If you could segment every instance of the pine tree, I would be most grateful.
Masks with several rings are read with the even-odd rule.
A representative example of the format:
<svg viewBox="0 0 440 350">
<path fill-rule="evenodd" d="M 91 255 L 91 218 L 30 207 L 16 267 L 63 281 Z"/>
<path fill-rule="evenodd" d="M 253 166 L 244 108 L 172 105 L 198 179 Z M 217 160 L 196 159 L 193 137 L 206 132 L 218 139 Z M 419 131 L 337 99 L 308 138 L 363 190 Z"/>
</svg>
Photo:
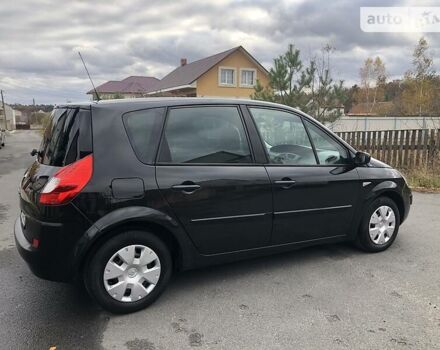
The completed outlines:
<svg viewBox="0 0 440 350">
<path fill-rule="evenodd" d="M 300 50 L 295 48 L 294 44 L 290 44 L 286 52 L 274 59 L 274 63 L 269 72 L 269 87 L 264 87 L 257 81 L 252 98 L 255 99 L 281 103 L 301 110 L 310 114 L 322 122 L 331 122 L 341 116 L 341 111 L 337 108 L 346 98 L 346 91 L 343 87 L 343 81 L 338 82 L 334 82 L 331 76 L 330 67 L 330 55 L 332 48 L 328 45 L 323 48 L 323 55 L 321 60 L 311 59 L 306 67 L 300 57 Z"/>
</svg>

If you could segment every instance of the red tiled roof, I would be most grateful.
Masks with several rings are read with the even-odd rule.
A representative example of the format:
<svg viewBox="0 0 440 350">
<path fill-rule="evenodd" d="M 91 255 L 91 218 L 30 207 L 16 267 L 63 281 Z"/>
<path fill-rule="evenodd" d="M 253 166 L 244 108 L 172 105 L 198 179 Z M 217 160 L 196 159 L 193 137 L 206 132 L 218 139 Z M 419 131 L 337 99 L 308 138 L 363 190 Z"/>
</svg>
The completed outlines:
<svg viewBox="0 0 440 350">
<path fill-rule="evenodd" d="M 119 81 L 109 81 L 103 84 L 96 87 L 98 93 L 141 93 L 149 91 L 155 87 L 159 81 L 158 79 L 154 77 L 135 76 L 131 76 Z M 91 90 L 87 94 L 91 94 L 95 91 Z"/>
</svg>

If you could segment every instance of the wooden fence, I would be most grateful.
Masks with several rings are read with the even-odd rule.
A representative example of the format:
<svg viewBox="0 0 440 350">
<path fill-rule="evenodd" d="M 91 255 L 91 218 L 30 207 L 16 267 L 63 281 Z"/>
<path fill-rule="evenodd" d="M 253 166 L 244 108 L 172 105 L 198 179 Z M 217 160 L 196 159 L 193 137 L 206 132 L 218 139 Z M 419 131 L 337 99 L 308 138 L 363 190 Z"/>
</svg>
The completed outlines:
<svg viewBox="0 0 440 350">
<path fill-rule="evenodd" d="M 372 156 L 386 163 L 398 168 L 412 169 L 418 167 L 435 168 L 440 165 L 440 129 L 417 129 L 415 130 L 395 130 L 373 131 L 339 132 L 335 133 L 358 150 L 370 153 Z"/>
</svg>

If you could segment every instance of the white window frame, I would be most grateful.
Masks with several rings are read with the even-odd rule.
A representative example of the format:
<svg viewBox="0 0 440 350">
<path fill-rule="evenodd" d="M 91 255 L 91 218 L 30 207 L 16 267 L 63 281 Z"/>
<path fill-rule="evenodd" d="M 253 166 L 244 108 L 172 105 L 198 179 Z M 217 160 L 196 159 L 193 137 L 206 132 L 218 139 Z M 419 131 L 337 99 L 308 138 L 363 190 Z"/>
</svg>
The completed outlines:
<svg viewBox="0 0 440 350">
<path fill-rule="evenodd" d="M 256 85 L 257 77 L 257 70 L 253 68 L 240 68 L 240 85 L 238 86 L 243 87 L 252 88 Z M 254 74 L 254 79 L 253 84 L 244 84 L 241 79 L 242 79 L 242 71 L 252 71 Z"/>
<path fill-rule="evenodd" d="M 221 66 L 220 66 L 218 70 L 218 84 L 219 86 L 228 87 L 236 87 L 237 85 L 237 70 L 235 67 Z M 221 74 L 222 70 L 233 70 L 233 82 L 232 84 L 222 83 L 221 80 Z"/>
</svg>

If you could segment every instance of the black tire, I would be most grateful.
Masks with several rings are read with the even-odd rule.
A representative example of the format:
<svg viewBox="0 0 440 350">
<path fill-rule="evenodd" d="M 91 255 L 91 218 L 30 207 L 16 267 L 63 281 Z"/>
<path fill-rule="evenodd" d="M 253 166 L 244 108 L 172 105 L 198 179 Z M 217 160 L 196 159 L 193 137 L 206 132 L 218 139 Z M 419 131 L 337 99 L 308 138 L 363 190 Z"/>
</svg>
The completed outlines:
<svg viewBox="0 0 440 350">
<path fill-rule="evenodd" d="M 393 243 L 397 236 L 399 230 L 400 222 L 400 217 L 398 208 L 394 201 L 388 197 L 378 197 L 369 204 L 366 209 L 360 225 L 356 243 L 363 250 L 369 252 L 380 252 L 385 250 L 389 248 Z M 392 235 L 388 241 L 382 244 L 378 244 L 374 242 L 370 236 L 369 232 L 370 224 L 370 219 L 374 212 L 381 206 L 387 206 L 391 208 L 394 212 L 395 218 L 395 227 L 394 231 Z"/>
<path fill-rule="evenodd" d="M 88 260 L 84 270 L 84 280 L 85 286 L 89 294 L 105 309 L 113 313 L 121 314 L 134 312 L 145 308 L 154 302 L 164 290 L 168 283 L 172 274 L 172 259 L 168 248 L 162 241 L 153 234 L 149 232 L 139 231 L 128 231 L 117 235 L 102 244 Z M 128 302 L 124 302 L 114 299 L 108 293 L 105 287 L 103 279 L 104 268 L 111 257 L 119 250 L 127 246 L 136 244 L 140 244 L 148 247 L 154 251 L 160 260 L 161 273 L 158 282 L 152 291 L 142 299 L 138 301 Z"/>
</svg>

